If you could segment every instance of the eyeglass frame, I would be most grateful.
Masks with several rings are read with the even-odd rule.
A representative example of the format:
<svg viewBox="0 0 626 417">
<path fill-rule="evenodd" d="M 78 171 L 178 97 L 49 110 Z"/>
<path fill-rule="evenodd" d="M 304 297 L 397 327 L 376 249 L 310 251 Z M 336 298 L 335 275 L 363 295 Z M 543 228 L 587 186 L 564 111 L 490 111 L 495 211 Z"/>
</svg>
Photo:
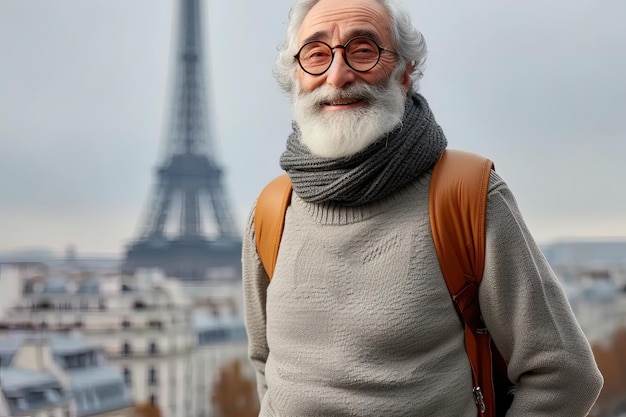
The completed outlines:
<svg viewBox="0 0 626 417">
<path fill-rule="evenodd" d="M 307 74 L 315 76 L 321 76 L 329 70 L 334 60 L 335 54 L 335 50 L 339 48 L 343 50 L 342 54 L 344 61 L 349 68 L 358 73 L 364 73 L 370 71 L 378 65 L 383 51 L 389 52 L 397 56 L 399 55 L 396 51 L 382 47 L 372 38 L 368 36 L 357 36 L 348 40 L 345 44 L 341 45 L 332 46 L 325 42 L 320 40 L 312 40 L 305 43 L 299 49 L 297 54 L 293 56 L 298 63 L 301 69 Z M 350 63 L 346 56 L 346 47 L 352 42 L 358 39 L 366 39 L 372 41 L 378 49 L 378 57 L 373 65 L 368 70 L 360 70 L 353 67 Z M 304 48 L 313 43 L 321 43 L 329 48 L 331 52 L 331 59 L 326 69 L 319 73 L 313 73 L 305 69 L 300 60 L 300 54 Z"/>
</svg>

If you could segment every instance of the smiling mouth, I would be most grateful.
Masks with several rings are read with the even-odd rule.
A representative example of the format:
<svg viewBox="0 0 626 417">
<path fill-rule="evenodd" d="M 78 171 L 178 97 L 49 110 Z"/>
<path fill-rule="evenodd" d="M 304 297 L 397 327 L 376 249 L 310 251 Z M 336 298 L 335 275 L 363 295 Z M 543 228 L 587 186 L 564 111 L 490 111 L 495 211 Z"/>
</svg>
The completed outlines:
<svg viewBox="0 0 626 417">
<path fill-rule="evenodd" d="M 331 101 L 323 102 L 322 104 L 326 106 L 346 106 L 358 103 L 363 101 L 365 99 L 359 98 L 346 98 L 344 99 L 339 99 Z"/>
</svg>

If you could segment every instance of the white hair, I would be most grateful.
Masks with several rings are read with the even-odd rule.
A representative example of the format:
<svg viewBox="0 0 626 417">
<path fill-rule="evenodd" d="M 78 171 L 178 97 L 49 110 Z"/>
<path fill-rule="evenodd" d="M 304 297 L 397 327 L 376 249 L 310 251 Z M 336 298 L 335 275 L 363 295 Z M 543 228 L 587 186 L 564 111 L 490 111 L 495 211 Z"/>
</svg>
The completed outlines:
<svg viewBox="0 0 626 417">
<path fill-rule="evenodd" d="M 422 77 L 427 53 L 427 47 L 423 35 L 412 25 L 410 16 L 404 7 L 396 0 L 377 0 L 386 10 L 390 17 L 393 48 L 398 54 L 399 58 L 397 66 L 406 67 L 407 63 L 411 63 L 414 69 L 411 75 L 411 87 L 417 92 L 419 85 L 419 81 Z M 294 57 L 298 50 L 298 41 L 297 36 L 302 23 L 309 12 L 320 0 L 297 0 L 290 10 L 287 25 L 286 37 L 284 43 L 278 47 L 279 54 L 276 60 L 274 75 L 281 88 L 288 93 L 292 93 L 296 82 L 296 61 Z"/>
</svg>

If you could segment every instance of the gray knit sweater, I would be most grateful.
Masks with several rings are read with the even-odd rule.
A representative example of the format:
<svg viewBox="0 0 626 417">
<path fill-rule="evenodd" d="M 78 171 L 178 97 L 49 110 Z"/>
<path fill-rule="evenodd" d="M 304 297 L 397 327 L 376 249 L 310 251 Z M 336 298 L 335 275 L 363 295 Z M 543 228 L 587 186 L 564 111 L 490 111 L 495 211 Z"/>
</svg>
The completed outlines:
<svg viewBox="0 0 626 417">
<path fill-rule="evenodd" d="M 469 363 L 464 348 L 463 331 L 442 277 L 431 235 L 428 212 L 429 173 L 384 199 L 362 206 L 349 208 L 331 204 L 310 204 L 294 195 L 288 213 L 274 277 L 270 286 L 254 246 L 253 208 L 244 242 L 243 258 L 245 306 L 250 358 L 257 372 L 258 391 L 261 401 L 261 416 L 301 417 L 316 416 L 367 416 L 476 417 Z M 506 184 L 492 172 L 488 200 L 487 216 L 486 263 L 480 294 L 481 312 L 496 344 L 509 362 L 509 378 L 517 383 L 515 399 L 507 417 L 586 417 L 603 383 L 588 344 L 573 315 L 560 284 L 526 228 L 515 201 Z"/>
</svg>

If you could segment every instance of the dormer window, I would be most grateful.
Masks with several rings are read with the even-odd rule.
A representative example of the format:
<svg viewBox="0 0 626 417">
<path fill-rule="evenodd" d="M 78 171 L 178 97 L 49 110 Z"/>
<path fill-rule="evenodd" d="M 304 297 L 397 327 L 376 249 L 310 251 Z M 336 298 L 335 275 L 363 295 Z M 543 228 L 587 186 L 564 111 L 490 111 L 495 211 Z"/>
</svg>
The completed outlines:
<svg viewBox="0 0 626 417">
<path fill-rule="evenodd" d="M 46 402 L 46 396 L 44 392 L 42 391 L 30 391 L 25 393 L 25 399 L 28 404 L 35 405 L 35 406 Z"/>
<path fill-rule="evenodd" d="M 28 408 L 28 404 L 25 399 L 26 398 L 20 397 L 9 397 L 8 399 L 9 405 L 10 403 L 11 408 L 22 409 L 20 410 L 25 410 Z"/>
<path fill-rule="evenodd" d="M 52 388 L 46 391 L 46 395 L 49 401 L 53 402 L 57 402 L 61 400 L 62 398 L 62 394 L 60 389 L 58 388 Z"/>
</svg>

